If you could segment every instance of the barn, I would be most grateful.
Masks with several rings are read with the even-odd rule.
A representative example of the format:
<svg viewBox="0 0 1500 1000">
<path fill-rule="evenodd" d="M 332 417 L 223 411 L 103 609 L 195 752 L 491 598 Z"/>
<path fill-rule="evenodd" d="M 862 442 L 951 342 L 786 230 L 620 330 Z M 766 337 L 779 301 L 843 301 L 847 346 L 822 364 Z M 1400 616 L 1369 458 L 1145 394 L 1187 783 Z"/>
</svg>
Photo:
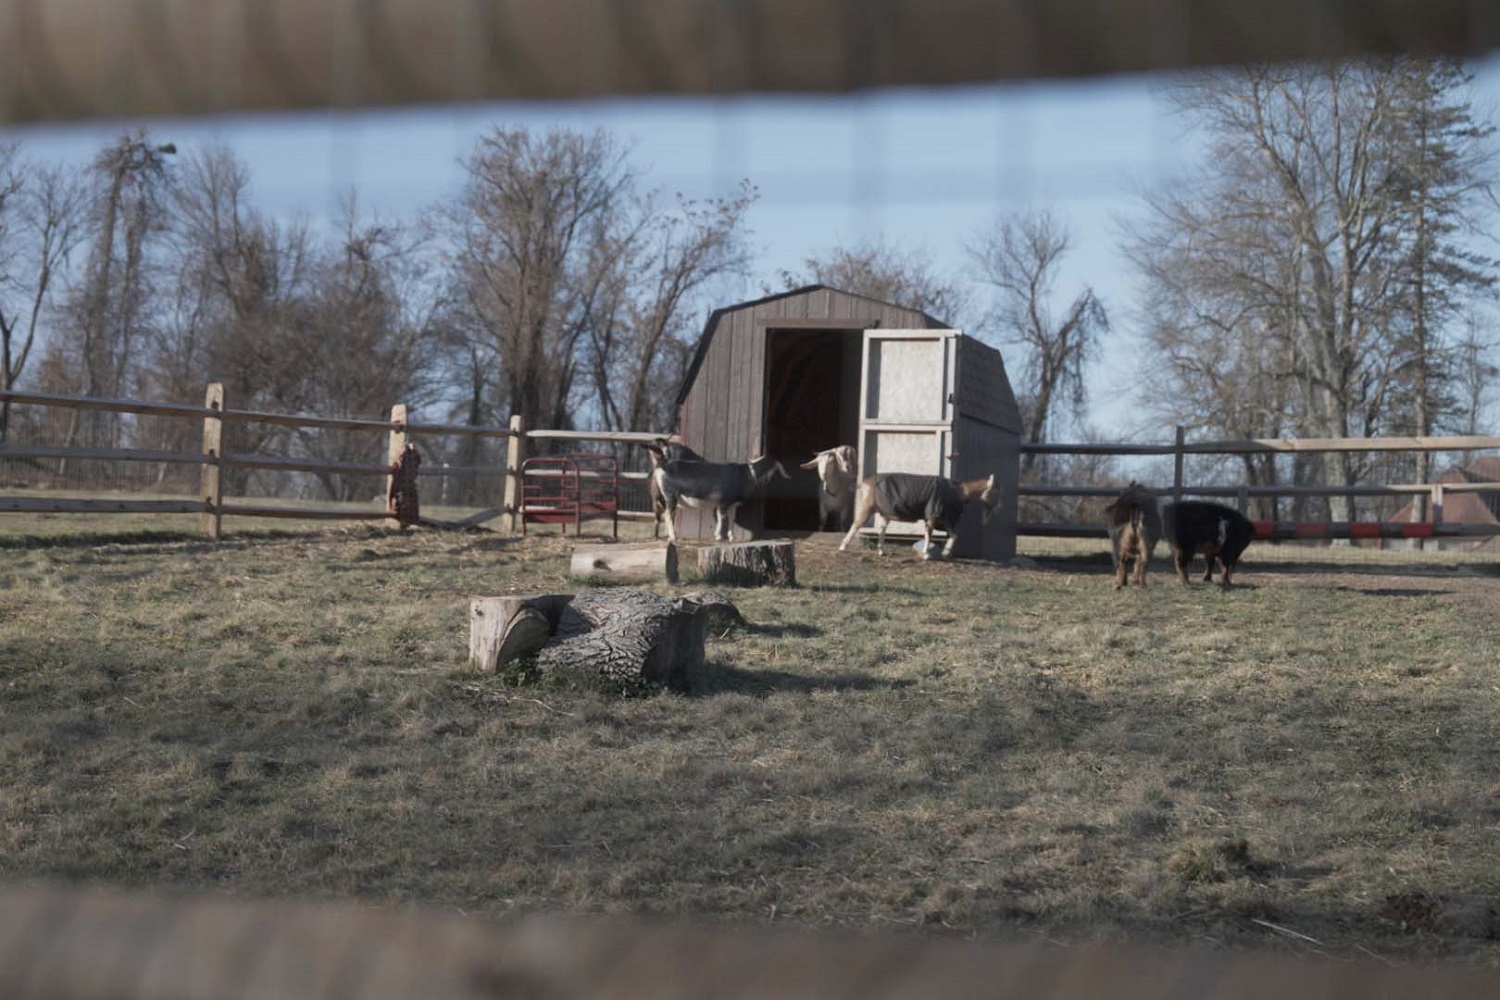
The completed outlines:
<svg viewBox="0 0 1500 1000">
<path fill-rule="evenodd" d="M 820 450 L 846 443 L 858 447 L 861 474 L 908 472 L 966 478 L 997 474 L 1005 494 L 1004 510 L 982 529 L 977 511 L 969 511 L 960 527 L 954 555 L 1002 560 L 1014 554 L 1016 494 L 1021 426 L 1018 408 L 999 352 L 923 312 L 817 284 L 713 310 L 706 323 L 677 398 L 681 441 L 714 461 L 741 461 L 765 453 L 779 459 L 793 478 L 774 481 L 763 497 L 739 509 L 736 538 L 809 532 L 817 529 L 817 476 L 797 467 Z M 712 538 L 711 513 L 684 510 L 678 529 L 687 538 Z M 893 526 L 893 531 L 915 533 L 915 526 Z"/>
<path fill-rule="evenodd" d="M 1500 488 L 1476 492 L 1450 492 L 1444 498 L 1442 519 L 1444 523 L 1500 526 Z M 1500 456 L 1481 456 L 1467 465 L 1450 468 L 1435 480 L 1442 484 L 1500 483 Z M 1423 548 L 1450 549 L 1463 549 L 1489 552 L 1500 551 L 1500 535 L 1490 537 L 1429 540 L 1423 544 Z M 1397 523 L 1405 523 L 1422 519 L 1423 511 L 1418 501 L 1410 501 L 1387 520 Z M 1430 521 L 1430 511 L 1425 511 L 1426 519 Z"/>
</svg>

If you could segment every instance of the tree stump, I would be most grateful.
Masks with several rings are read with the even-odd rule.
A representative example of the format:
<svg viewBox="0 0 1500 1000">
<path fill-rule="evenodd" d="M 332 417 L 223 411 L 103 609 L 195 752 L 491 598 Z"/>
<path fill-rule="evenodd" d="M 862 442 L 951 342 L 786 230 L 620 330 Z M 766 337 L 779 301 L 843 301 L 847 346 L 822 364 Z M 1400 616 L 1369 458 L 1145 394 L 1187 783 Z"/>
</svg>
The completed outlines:
<svg viewBox="0 0 1500 1000">
<path fill-rule="evenodd" d="M 698 568 L 704 582 L 710 584 L 740 586 L 795 586 L 795 545 L 789 541 L 760 541 L 706 546 L 698 550 Z"/>
<path fill-rule="evenodd" d="M 475 598 L 471 606 L 470 664 L 482 671 L 494 671 L 523 658 L 535 656 L 531 667 L 540 677 L 556 679 L 575 687 L 611 689 L 630 693 L 662 686 L 682 691 L 702 688 L 706 629 L 744 622 L 735 606 L 722 596 L 702 591 L 671 599 L 646 590 L 586 589 L 575 595 Z"/>
<path fill-rule="evenodd" d="M 574 547 L 570 564 L 570 576 L 576 579 L 590 579 L 604 581 L 646 582 L 663 579 L 674 584 L 678 582 L 678 551 L 674 543 L 664 545 L 630 546 L 626 545 Z"/>
</svg>

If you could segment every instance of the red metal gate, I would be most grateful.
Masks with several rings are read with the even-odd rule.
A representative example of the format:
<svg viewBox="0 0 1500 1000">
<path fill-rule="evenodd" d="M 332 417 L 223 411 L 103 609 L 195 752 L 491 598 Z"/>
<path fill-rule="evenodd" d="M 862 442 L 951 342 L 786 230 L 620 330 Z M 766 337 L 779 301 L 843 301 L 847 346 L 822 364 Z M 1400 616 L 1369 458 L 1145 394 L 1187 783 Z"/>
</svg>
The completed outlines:
<svg viewBox="0 0 1500 1000">
<path fill-rule="evenodd" d="M 579 534 L 583 521 L 608 517 L 612 522 L 612 535 L 618 538 L 619 486 L 618 462 L 614 457 L 602 454 L 581 453 L 570 455 L 528 458 L 521 465 L 521 528 L 524 535 L 528 523 L 559 524 L 564 535 L 570 523 Z"/>
</svg>

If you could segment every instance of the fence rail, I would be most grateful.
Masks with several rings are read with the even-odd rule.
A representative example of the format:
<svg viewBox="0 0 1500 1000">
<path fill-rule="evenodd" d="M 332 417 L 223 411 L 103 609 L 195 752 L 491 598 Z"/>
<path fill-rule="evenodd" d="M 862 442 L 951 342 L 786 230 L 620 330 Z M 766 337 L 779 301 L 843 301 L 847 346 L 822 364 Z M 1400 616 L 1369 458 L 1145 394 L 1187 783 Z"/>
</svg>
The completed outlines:
<svg viewBox="0 0 1500 1000">
<path fill-rule="evenodd" d="M 100 461 L 201 467 L 198 499 L 160 499 L 0 497 L 0 512 L 115 513 L 199 513 L 204 533 L 218 538 L 223 515 L 340 520 L 382 520 L 391 516 L 383 509 L 305 506 L 253 502 L 224 495 L 222 471 L 234 469 L 313 473 L 319 476 L 388 477 L 391 465 L 301 456 L 222 451 L 224 425 L 257 424 L 386 435 L 388 460 L 394 463 L 413 435 L 451 435 L 503 439 L 508 447 L 503 464 L 424 465 L 418 472 L 423 479 L 493 475 L 503 478 L 503 501 L 455 524 L 474 525 L 503 516 L 510 531 L 519 530 L 520 471 L 530 441 L 587 442 L 639 445 L 663 436 L 647 432 L 529 429 L 516 417 L 505 427 L 412 422 L 404 405 L 393 406 L 389 419 L 330 417 L 232 408 L 223 403 L 222 386 L 213 384 L 203 406 L 136 400 L 91 398 L 0 390 L 0 404 L 144 415 L 201 422 L 203 446 L 199 452 L 146 448 L 104 448 L 32 443 L 0 443 L 0 460 Z M 1444 523 L 1444 501 L 1449 494 L 1500 492 L 1500 483 L 1361 484 L 1346 486 L 1255 484 L 1189 486 L 1185 480 L 1185 458 L 1191 455 L 1403 451 L 1437 452 L 1500 449 L 1500 436 L 1479 436 L 1324 439 L 1236 439 L 1189 443 L 1180 427 L 1173 443 L 1084 443 L 1022 444 L 1022 452 L 1040 455 L 1173 456 L 1172 497 L 1191 495 L 1236 499 L 1243 513 L 1252 498 L 1351 497 L 1417 497 L 1408 522 L 1372 528 L 1377 522 L 1261 522 L 1261 537 L 1283 539 L 1322 538 L 1475 538 L 1500 533 L 1496 526 Z M 1023 484 L 1017 494 L 1034 498 L 1092 498 L 1114 496 L 1115 487 Z M 1019 536 L 1105 538 L 1104 528 L 1095 525 L 1027 523 L 1017 524 Z M 638 486 L 649 478 L 649 472 L 624 471 L 618 479 Z M 621 518 L 652 518 L 650 511 L 621 510 Z"/>
<path fill-rule="evenodd" d="M 1500 449 L 1500 436 L 1415 436 L 1411 437 L 1273 439 L 1234 439 L 1166 444 L 1034 443 L 1022 443 L 1021 452 L 1042 455 L 1087 454 L 1105 456 L 1161 456 L 1183 454 L 1216 454 L 1239 455 L 1270 453 L 1307 453 L 1409 451 L 1437 452 L 1450 451 L 1471 451 Z"/>
<path fill-rule="evenodd" d="M 1022 443 L 1021 452 L 1034 455 L 1171 456 L 1173 460 L 1172 500 L 1188 495 L 1237 499 L 1239 511 L 1248 515 L 1251 498 L 1364 498 L 1405 496 L 1413 498 L 1408 522 L 1313 522 L 1257 521 L 1258 537 L 1275 540 L 1334 539 L 1448 539 L 1479 538 L 1500 534 L 1500 524 L 1444 524 L 1444 504 L 1448 494 L 1500 493 L 1500 482 L 1319 485 L 1293 484 L 1248 484 L 1187 486 L 1184 460 L 1191 455 L 1311 454 L 1341 452 L 1467 452 L 1500 449 L 1500 436 L 1412 436 L 1367 438 L 1245 439 L 1187 442 L 1185 428 L 1179 426 L 1172 444 L 1048 443 Z M 1020 536 L 1075 538 L 1107 538 L 1105 528 L 1097 525 L 1026 522 L 1016 526 Z M 1092 498 L 1116 496 L 1118 487 L 1024 484 L 1017 489 L 1019 497 Z"/>
<path fill-rule="evenodd" d="M 201 467 L 200 499 L 142 500 L 107 498 L 0 497 L 0 512 L 73 513 L 198 513 L 204 533 L 218 538 L 223 516 L 342 520 L 384 520 L 393 516 L 385 510 L 251 502 L 224 496 L 222 472 L 233 469 L 312 473 L 320 476 L 389 477 L 392 465 L 301 456 L 223 451 L 224 425 L 262 424 L 285 427 L 386 435 L 388 462 L 396 461 L 412 435 L 453 435 L 507 440 L 508 450 L 504 464 L 427 465 L 417 471 L 425 479 L 485 475 L 503 476 L 504 502 L 456 524 L 467 526 L 504 516 L 514 531 L 520 501 L 517 484 L 528 441 L 581 441 L 638 445 L 664 436 L 656 433 L 582 430 L 527 430 L 518 418 L 505 427 L 410 422 L 405 405 L 394 406 L 388 420 L 268 412 L 224 406 L 222 385 L 210 385 L 205 406 L 124 399 L 108 399 L 0 390 L 0 404 L 174 418 L 202 423 L 202 449 L 198 452 L 126 447 L 111 448 L 29 443 L 0 443 L 0 460 L 49 460 L 171 464 Z M 644 483 L 649 473 L 626 470 L 618 478 L 633 484 Z M 652 512 L 621 510 L 622 519 L 653 518 Z"/>
<path fill-rule="evenodd" d="M 1340 539 L 1359 540 L 1370 539 L 1444 540 L 1481 539 L 1500 535 L 1500 525 L 1470 524 L 1435 524 L 1428 522 L 1327 522 L 1253 521 L 1256 539 L 1275 541 L 1299 541 Z M 1082 524 L 1019 523 L 1017 527 L 1017 536 L 1086 539 L 1108 539 L 1108 530 L 1101 524 Z"/>
</svg>

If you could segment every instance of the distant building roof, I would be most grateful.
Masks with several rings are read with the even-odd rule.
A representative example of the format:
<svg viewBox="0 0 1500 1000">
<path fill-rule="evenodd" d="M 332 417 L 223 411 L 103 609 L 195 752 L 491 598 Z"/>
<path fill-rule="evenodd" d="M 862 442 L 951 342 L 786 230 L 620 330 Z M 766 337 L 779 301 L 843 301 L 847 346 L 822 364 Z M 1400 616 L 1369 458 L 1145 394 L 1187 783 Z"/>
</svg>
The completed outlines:
<svg viewBox="0 0 1500 1000">
<path fill-rule="evenodd" d="M 1500 524 L 1500 485 L 1493 491 L 1445 493 L 1442 521 L 1449 523 Z M 1436 482 L 1446 484 L 1482 482 L 1500 482 L 1500 456 L 1483 456 L 1464 466 L 1449 468 L 1436 478 Z M 1393 522 L 1410 522 L 1417 500 L 1406 504 L 1390 517 Z"/>
</svg>

